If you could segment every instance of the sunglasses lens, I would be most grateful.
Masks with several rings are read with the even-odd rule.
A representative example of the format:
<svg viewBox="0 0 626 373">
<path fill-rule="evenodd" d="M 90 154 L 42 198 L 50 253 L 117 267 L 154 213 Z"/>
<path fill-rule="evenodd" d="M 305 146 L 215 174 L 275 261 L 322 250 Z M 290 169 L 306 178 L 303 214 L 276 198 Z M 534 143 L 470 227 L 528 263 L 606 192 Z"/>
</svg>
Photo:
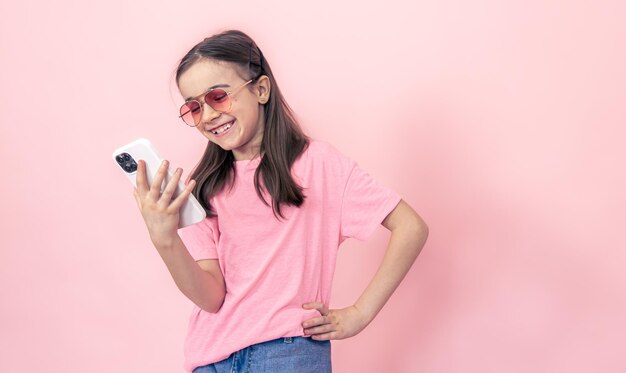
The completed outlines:
<svg viewBox="0 0 626 373">
<path fill-rule="evenodd" d="M 214 110 L 222 112 L 227 112 L 230 107 L 230 100 L 228 94 L 224 90 L 220 89 L 214 89 L 207 93 L 205 100 Z"/>
<path fill-rule="evenodd" d="M 200 103 L 196 101 L 190 101 L 181 106 L 180 111 L 180 115 L 184 122 L 190 126 L 196 126 L 200 121 L 202 114 Z"/>
</svg>

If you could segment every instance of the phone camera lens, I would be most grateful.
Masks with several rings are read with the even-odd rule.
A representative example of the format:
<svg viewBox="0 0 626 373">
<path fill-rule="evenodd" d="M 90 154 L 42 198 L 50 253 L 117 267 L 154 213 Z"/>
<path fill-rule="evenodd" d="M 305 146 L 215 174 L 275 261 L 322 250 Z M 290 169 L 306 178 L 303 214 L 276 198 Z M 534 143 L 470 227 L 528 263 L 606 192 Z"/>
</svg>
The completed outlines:
<svg viewBox="0 0 626 373">
<path fill-rule="evenodd" d="M 133 172 L 137 170 L 137 165 L 134 161 L 130 166 L 131 172 Z"/>
<path fill-rule="evenodd" d="M 130 155 L 128 153 L 124 153 L 123 155 L 123 159 L 126 161 L 128 161 L 132 159 Z"/>
<path fill-rule="evenodd" d="M 116 158 L 116 160 L 120 165 L 124 163 L 124 159 L 123 155 L 117 155 Z"/>
</svg>

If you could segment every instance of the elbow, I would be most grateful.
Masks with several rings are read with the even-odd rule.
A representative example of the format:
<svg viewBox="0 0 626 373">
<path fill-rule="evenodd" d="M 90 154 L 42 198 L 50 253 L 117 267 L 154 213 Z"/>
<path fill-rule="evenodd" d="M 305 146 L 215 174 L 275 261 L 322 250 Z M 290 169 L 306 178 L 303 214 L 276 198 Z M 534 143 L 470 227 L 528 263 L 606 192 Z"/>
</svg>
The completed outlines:
<svg viewBox="0 0 626 373">
<path fill-rule="evenodd" d="M 426 240 L 429 234 L 429 229 L 428 225 L 424 222 L 422 220 L 422 223 L 418 225 L 418 228 L 417 228 L 420 235 L 421 236 L 423 237 L 424 241 Z"/>
<path fill-rule="evenodd" d="M 215 281 L 213 289 L 208 292 L 212 295 L 207 299 L 208 306 L 205 310 L 210 313 L 217 313 L 221 308 L 224 302 L 226 293 L 226 285 L 223 277 L 220 272 L 219 277 L 214 274 L 209 272 Z"/>
<path fill-rule="evenodd" d="M 206 312 L 211 313 L 217 313 L 221 308 L 224 302 L 225 295 L 222 294 L 221 296 L 213 299 L 208 300 L 202 304 L 196 304 L 199 308 Z"/>
<path fill-rule="evenodd" d="M 420 237 L 423 243 L 427 240 L 429 233 L 429 229 L 428 225 L 425 222 L 421 221 L 423 222 L 419 225 L 418 229 Z"/>
<path fill-rule="evenodd" d="M 226 290 L 225 284 L 222 279 L 222 281 L 216 282 L 214 286 L 208 289 L 201 291 L 202 296 L 196 298 L 197 302 L 194 302 L 199 308 L 206 312 L 211 313 L 217 313 L 221 308 L 225 300 Z"/>
<path fill-rule="evenodd" d="M 221 309 L 221 305 L 223 304 L 220 304 L 216 306 L 202 307 L 200 307 L 202 310 L 206 312 L 215 314 L 216 313 Z"/>
<path fill-rule="evenodd" d="M 425 221 L 415 212 L 413 211 L 410 218 L 406 220 L 408 220 L 406 225 L 407 225 L 412 233 L 417 236 L 422 237 L 424 242 L 428 236 L 429 232 L 429 228 Z"/>
<path fill-rule="evenodd" d="M 419 249 L 420 252 L 427 239 L 429 234 L 429 227 L 420 216 L 415 213 L 406 225 L 407 229 L 410 233 L 411 239 Z"/>
<path fill-rule="evenodd" d="M 393 232 L 397 232 L 412 241 L 424 242 L 428 236 L 429 232 L 429 227 L 416 211 L 412 207 L 402 200 L 390 214 L 385 219 L 382 224 L 393 233 Z"/>
</svg>

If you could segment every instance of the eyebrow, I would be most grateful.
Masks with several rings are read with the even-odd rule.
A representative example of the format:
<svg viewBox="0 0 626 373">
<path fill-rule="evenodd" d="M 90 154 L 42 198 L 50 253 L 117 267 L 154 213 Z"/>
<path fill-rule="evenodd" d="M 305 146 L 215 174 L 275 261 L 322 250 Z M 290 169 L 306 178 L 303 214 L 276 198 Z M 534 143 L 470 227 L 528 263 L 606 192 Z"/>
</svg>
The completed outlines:
<svg viewBox="0 0 626 373">
<path fill-rule="evenodd" d="M 229 86 L 231 85 L 222 83 L 223 84 L 217 84 L 210 87 L 201 94 L 197 96 L 193 97 L 187 97 L 185 100 L 185 102 L 194 99 L 199 96 L 201 96 L 211 90 L 215 88 L 222 88 L 231 87 Z"/>
</svg>

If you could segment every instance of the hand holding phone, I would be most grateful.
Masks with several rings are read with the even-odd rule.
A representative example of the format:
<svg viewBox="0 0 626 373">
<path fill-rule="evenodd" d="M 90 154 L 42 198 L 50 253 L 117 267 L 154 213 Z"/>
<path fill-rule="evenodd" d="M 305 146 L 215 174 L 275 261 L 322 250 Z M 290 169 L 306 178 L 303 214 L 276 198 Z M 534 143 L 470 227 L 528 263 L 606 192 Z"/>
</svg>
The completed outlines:
<svg viewBox="0 0 626 373">
<path fill-rule="evenodd" d="M 182 169 L 178 168 L 173 174 L 168 182 L 162 187 L 169 170 L 169 162 L 164 160 L 154 176 L 152 183 L 148 184 L 145 161 L 139 160 L 137 167 L 136 187 L 134 193 L 136 201 L 150 233 L 151 238 L 155 244 L 163 240 L 167 240 L 174 236 L 181 222 L 180 214 L 180 210 L 183 204 L 190 196 L 195 184 L 193 180 L 175 197 L 173 195 L 176 190 L 182 174 Z"/>
<path fill-rule="evenodd" d="M 152 238 L 170 235 L 175 233 L 176 229 L 199 222 L 206 217 L 205 211 L 199 203 L 191 193 L 196 182 L 192 181 L 185 187 L 181 181 L 182 169 L 178 169 L 172 174 L 169 169 L 169 162 L 163 160 L 154 147 L 147 139 L 139 139 L 118 149 L 113 153 L 113 157 L 118 165 L 126 174 L 129 179 L 136 187 L 134 193 L 137 202 Z"/>
</svg>

